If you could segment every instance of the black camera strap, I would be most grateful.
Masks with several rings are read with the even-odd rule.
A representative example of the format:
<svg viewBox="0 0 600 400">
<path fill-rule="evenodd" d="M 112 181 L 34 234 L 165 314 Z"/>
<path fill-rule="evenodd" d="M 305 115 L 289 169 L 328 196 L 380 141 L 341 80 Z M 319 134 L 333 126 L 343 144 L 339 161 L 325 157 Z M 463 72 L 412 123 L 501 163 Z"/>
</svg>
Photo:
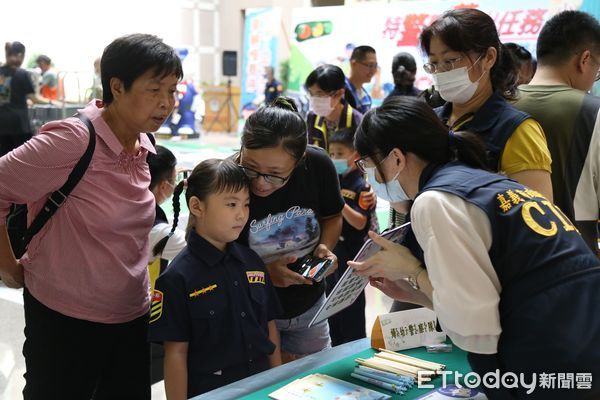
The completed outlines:
<svg viewBox="0 0 600 400">
<path fill-rule="evenodd" d="M 88 145 L 85 152 L 75 166 L 69 175 L 67 180 L 61 188 L 55 191 L 49 196 L 41 210 L 32 222 L 21 239 L 24 251 L 26 249 L 31 240 L 43 227 L 48 221 L 64 203 L 71 192 L 79 182 L 88 168 L 94 152 L 96 143 L 96 133 L 92 122 L 84 115 L 78 113 L 73 116 L 79 118 L 87 127 L 90 135 Z"/>
</svg>

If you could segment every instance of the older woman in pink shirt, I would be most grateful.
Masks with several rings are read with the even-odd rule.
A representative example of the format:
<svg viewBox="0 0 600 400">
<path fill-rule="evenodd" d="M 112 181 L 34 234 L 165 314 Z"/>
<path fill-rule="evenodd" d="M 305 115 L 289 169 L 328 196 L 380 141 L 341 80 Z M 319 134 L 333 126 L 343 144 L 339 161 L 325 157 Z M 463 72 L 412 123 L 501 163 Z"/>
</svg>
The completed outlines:
<svg viewBox="0 0 600 400">
<path fill-rule="evenodd" d="M 103 101 L 94 100 L 79 112 L 90 120 L 96 130 L 96 146 L 91 162 L 82 179 L 55 214 L 32 240 L 24 256 L 16 261 L 10 245 L 5 225 L 10 203 L 28 203 L 30 221 L 39 212 L 49 194 L 61 187 L 86 149 L 90 135 L 85 124 L 75 117 L 46 124 L 37 136 L 0 159 L 0 277 L 10 287 L 24 287 L 26 379 L 24 399 L 52 398 L 111 399 L 150 399 L 149 354 L 146 335 L 149 304 L 147 263 L 148 259 L 148 235 L 154 220 L 154 197 L 148 189 L 150 177 L 146 156 L 155 149 L 145 133 L 157 130 L 173 109 L 176 86 L 182 75 L 181 63 L 174 50 L 152 35 L 134 34 L 117 39 L 105 49 L 101 61 Z"/>
</svg>

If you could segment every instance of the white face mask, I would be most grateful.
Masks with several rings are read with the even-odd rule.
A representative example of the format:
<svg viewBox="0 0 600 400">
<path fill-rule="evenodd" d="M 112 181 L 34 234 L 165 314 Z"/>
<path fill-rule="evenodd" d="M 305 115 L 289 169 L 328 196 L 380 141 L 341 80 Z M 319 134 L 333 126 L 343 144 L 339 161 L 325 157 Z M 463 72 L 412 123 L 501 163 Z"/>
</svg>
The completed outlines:
<svg viewBox="0 0 600 400">
<path fill-rule="evenodd" d="M 481 55 L 469 68 L 465 67 L 458 68 L 448 71 L 436 73 L 432 75 L 433 82 L 436 89 L 444 100 L 451 103 L 464 104 L 472 98 L 477 89 L 479 82 L 484 75 L 485 71 L 474 83 L 470 80 L 468 71 L 481 59 Z"/>
<path fill-rule="evenodd" d="M 311 96 L 310 99 L 311 108 L 318 116 L 325 117 L 331 114 L 334 108 L 331 104 L 332 96 L 323 97 L 319 97 Z"/>
<path fill-rule="evenodd" d="M 410 200 L 409 196 L 407 195 L 397 179 L 399 172 L 389 181 L 382 183 L 378 182 L 375 177 L 375 171 L 376 167 L 369 168 L 365 168 L 367 175 L 367 180 L 372 187 L 377 197 L 381 198 L 391 203 L 395 203 Z"/>
</svg>

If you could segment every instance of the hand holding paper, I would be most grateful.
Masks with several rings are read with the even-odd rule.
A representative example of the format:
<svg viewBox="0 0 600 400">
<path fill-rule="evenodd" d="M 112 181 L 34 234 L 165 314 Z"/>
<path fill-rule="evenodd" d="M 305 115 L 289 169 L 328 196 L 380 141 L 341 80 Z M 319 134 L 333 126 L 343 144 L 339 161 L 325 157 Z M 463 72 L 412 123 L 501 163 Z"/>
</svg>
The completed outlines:
<svg viewBox="0 0 600 400">
<path fill-rule="evenodd" d="M 355 270 L 356 275 L 380 278 L 380 277 L 395 281 L 406 278 L 420 266 L 421 262 L 415 257 L 411 253 L 407 248 L 381 237 L 373 232 L 369 232 L 369 236 L 377 245 L 381 246 L 381 250 L 372 256 L 361 262 L 349 261 L 348 265 Z"/>
</svg>

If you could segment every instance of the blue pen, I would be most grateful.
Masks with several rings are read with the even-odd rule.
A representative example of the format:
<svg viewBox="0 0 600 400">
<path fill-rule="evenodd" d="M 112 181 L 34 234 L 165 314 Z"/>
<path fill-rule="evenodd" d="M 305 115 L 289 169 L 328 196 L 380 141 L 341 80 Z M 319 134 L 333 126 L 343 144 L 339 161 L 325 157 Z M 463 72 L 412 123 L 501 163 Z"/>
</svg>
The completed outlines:
<svg viewBox="0 0 600 400">
<path fill-rule="evenodd" d="M 357 365 L 356 368 L 376 375 L 384 376 L 390 379 L 398 380 L 402 382 L 408 383 L 412 386 L 414 383 L 414 378 L 407 376 L 379 370 L 361 365 Z"/>
<path fill-rule="evenodd" d="M 359 380 L 369 383 L 373 385 L 393 392 L 397 394 L 405 394 L 406 390 L 395 385 L 383 382 L 379 380 L 352 373 L 351 376 Z"/>
<path fill-rule="evenodd" d="M 362 375 L 366 377 L 378 380 L 404 388 L 408 389 L 410 387 L 408 383 L 393 379 L 380 375 L 374 374 L 363 370 L 357 369 L 355 369 L 354 372 L 355 374 Z"/>
</svg>

